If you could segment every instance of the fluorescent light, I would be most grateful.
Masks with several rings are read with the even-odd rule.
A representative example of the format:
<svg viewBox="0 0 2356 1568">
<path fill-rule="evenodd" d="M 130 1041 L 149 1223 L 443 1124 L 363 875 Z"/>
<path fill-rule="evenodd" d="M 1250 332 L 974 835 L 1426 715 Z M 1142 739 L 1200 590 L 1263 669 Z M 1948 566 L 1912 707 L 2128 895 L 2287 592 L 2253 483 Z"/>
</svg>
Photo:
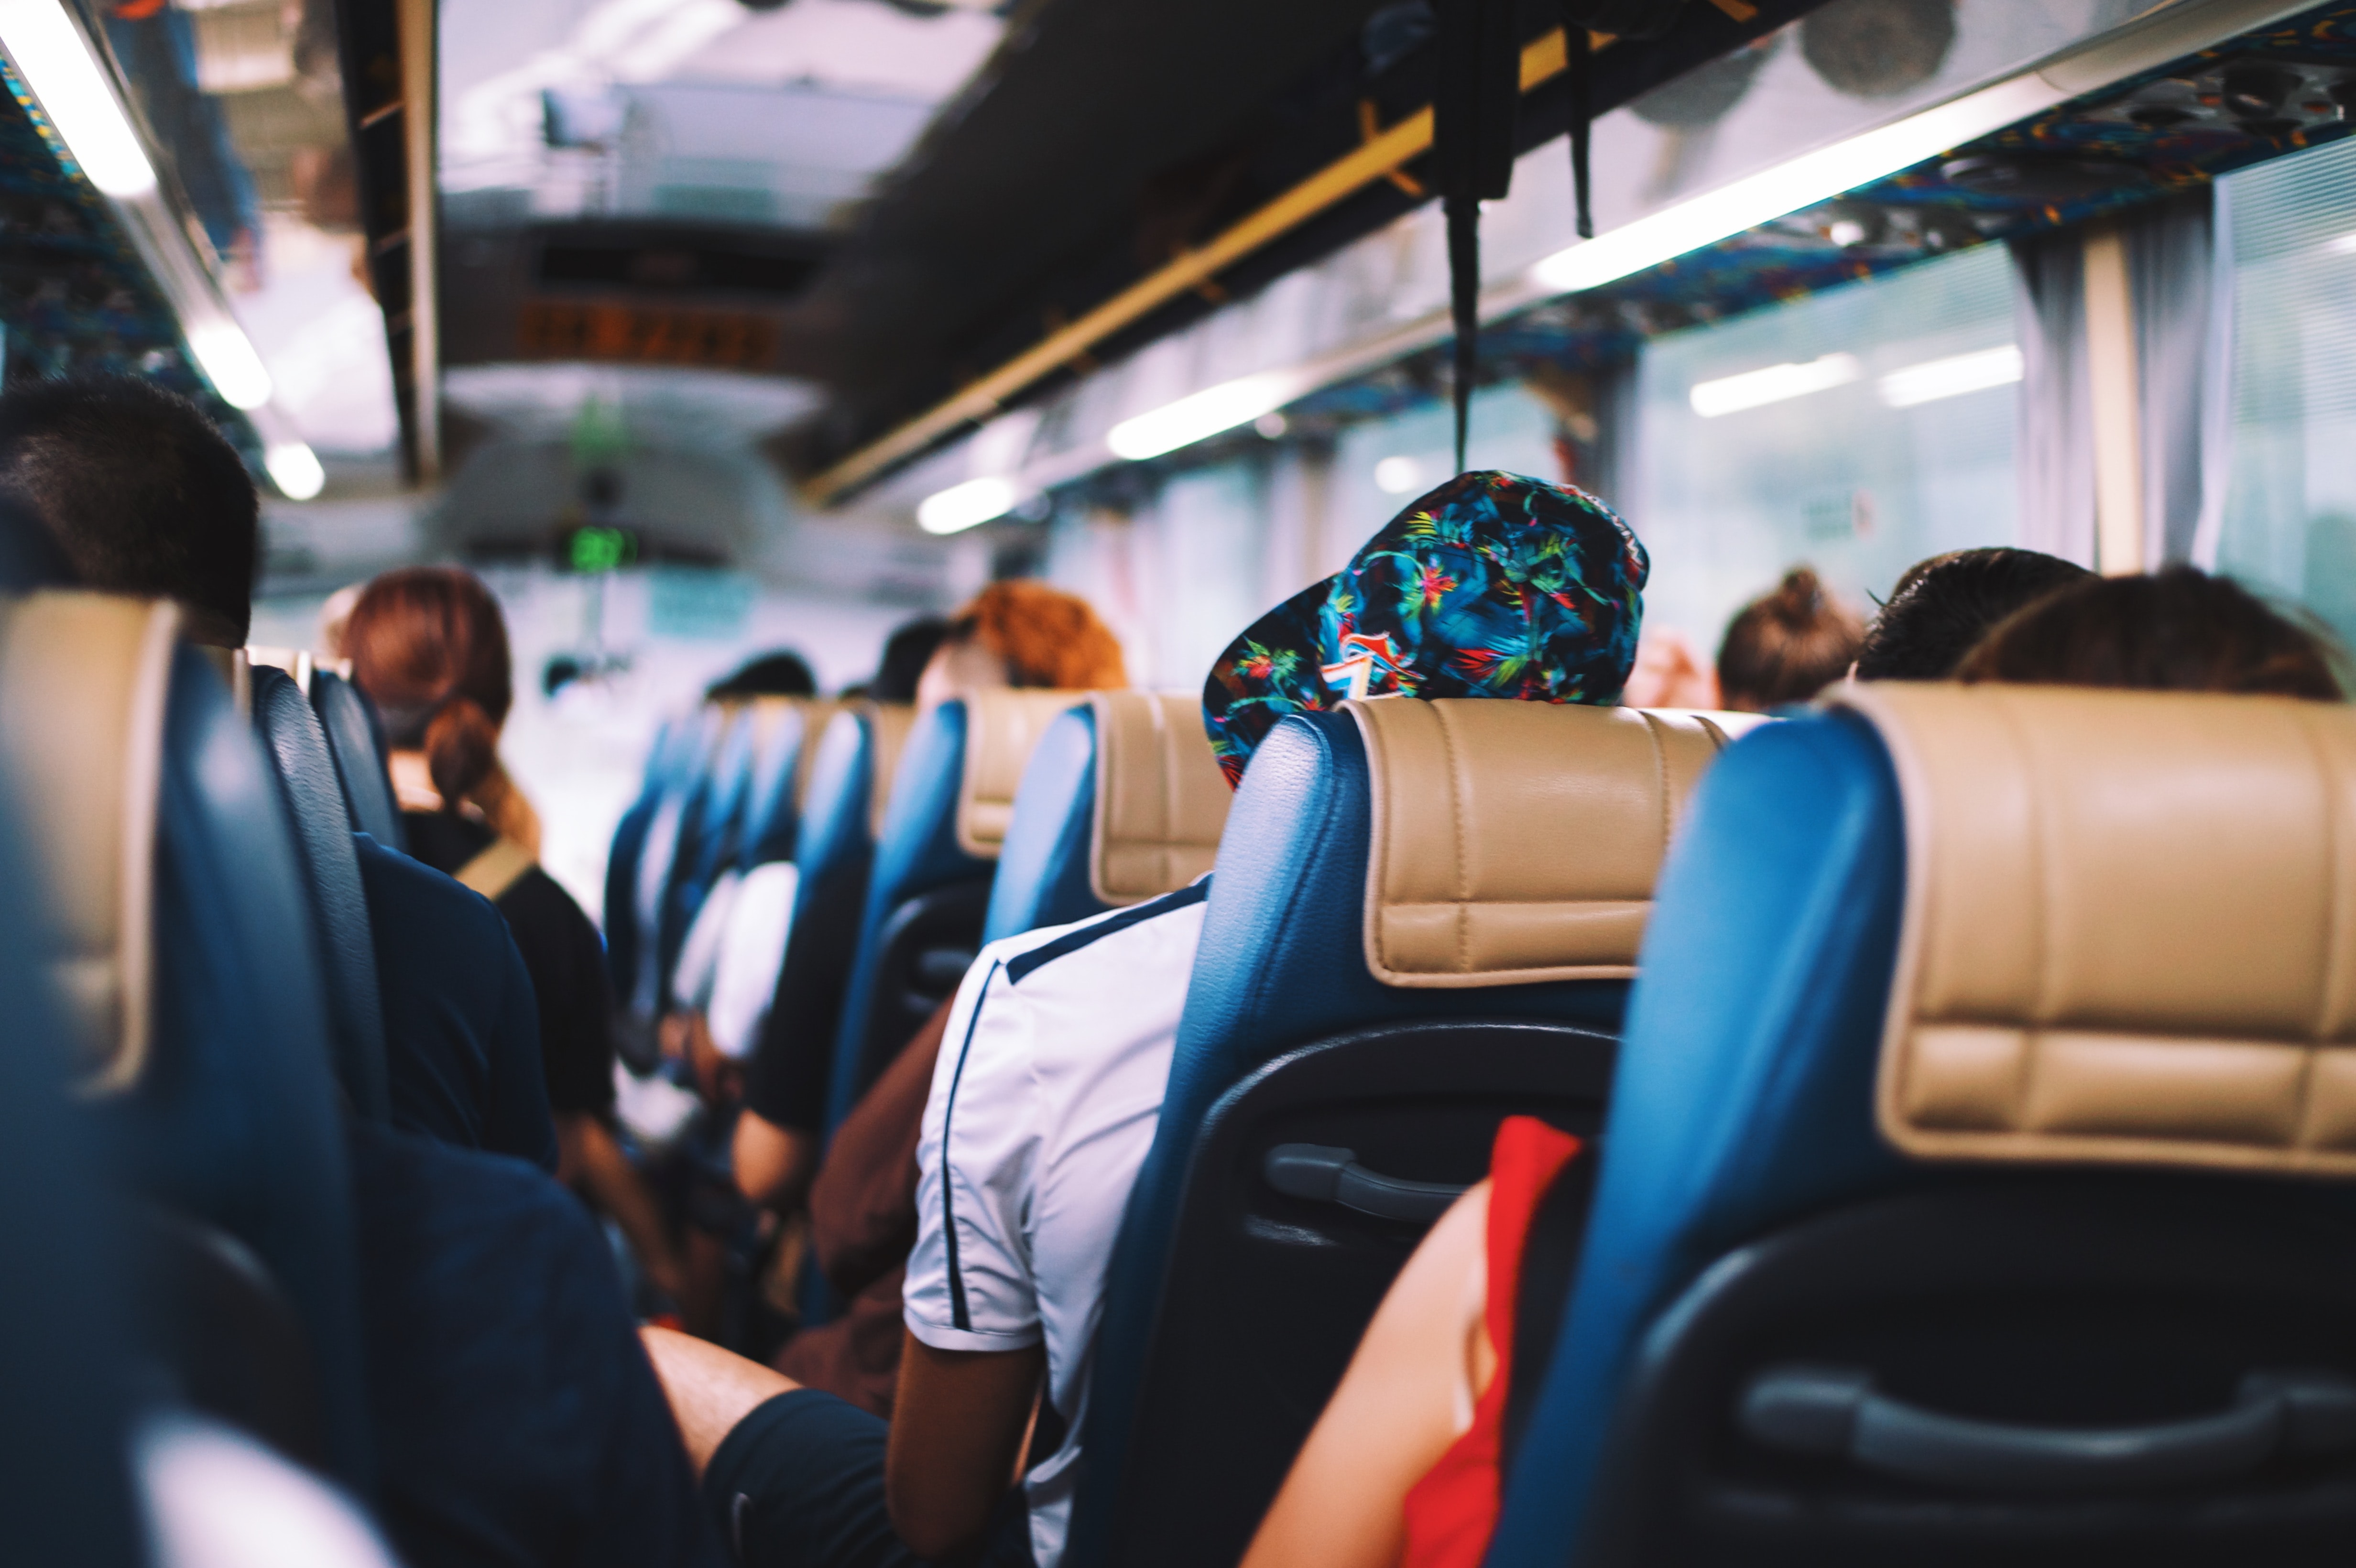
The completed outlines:
<svg viewBox="0 0 2356 1568">
<path fill-rule="evenodd" d="M 82 36 L 59 0 L 0 0 L 0 42 L 83 172 L 101 191 L 116 198 L 140 196 L 155 189 L 156 176 L 137 136 Z"/>
<path fill-rule="evenodd" d="M 934 494 L 920 504 L 917 509 L 918 525 L 930 534 L 946 535 L 973 527 L 1001 516 L 1012 509 L 1018 496 L 1014 485 L 1004 478 L 986 477 L 971 480 Z"/>
<path fill-rule="evenodd" d="M 265 450 L 264 465 L 278 488 L 291 500 L 303 501 L 316 497 L 323 489 L 326 475 L 313 449 L 300 440 L 271 444 Z"/>
<path fill-rule="evenodd" d="M 1878 384 L 1881 400 L 1891 408 L 1902 409 L 2019 381 L 2024 374 L 2023 355 L 2016 345 L 1950 357 L 1907 367 L 1882 376 Z"/>
<path fill-rule="evenodd" d="M 2329 242 L 2327 249 L 2331 252 L 2337 254 L 2356 254 L 2356 230 L 2341 235 Z"/>
<path fill-rule="evenodd" d="M 255 410 L 270 400 L 273 389 L 269 372 L 244 332 L 233 322 L 224 318 L 193 323 L 185 329 L 188 347 L 217 392 L 229 403 L 241 410 Z"/>
<path fill-rule="evenodd" d="M 1696 384 L 1690 390 L 1690 405 L 1699 417 L 1713 418 L 1817 392 L 1854 382 L 1863 372 L 1855 356 L 1837 352 L 1805 363 L 1786 363 Z"/>
<path fill-rule="evenodd" d="M 1591 290 L 1900 171 L 1974 138 L 2034 114 L 2067 96 L 2035 74 L 1999 83 L 1881 128 L 1858 134 L 1648 215 L 1605 234 L 1574 245 L 1537 262 L 1531 274 L 1537 283 L 1555 293 Z"/>
<path fill-rule="evenodd" d="M 1402 455 L 1394 455 L 1380 460 L 1374 468 L 1374 481 L 1378 489 L 1388 495 L 1405 494 L 1418 489 L 1421 480 L 1421 467 L 1415 458 Z"/>
<path fill-rule="evenodd" d="M 1216 385 L 1115 425 L 1106 439 L 1115 455 L 1133 461 L 1151 458 L 1269 414 L 1289 400 L 1290 378 L 1279 373 L 1263 373 Z"/>
</svg>

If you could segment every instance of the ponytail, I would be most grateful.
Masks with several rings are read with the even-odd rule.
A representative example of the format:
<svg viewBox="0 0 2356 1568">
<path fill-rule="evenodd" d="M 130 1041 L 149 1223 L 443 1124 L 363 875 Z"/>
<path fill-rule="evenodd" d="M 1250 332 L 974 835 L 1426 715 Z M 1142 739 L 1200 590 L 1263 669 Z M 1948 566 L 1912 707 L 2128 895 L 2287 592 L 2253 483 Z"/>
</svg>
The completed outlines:
<svg viewBox="0 0 2356 1568">
<path fill-rule="evenodd" d="M 442 705 L 425 727 L 423 744 L 433 783 L 446 809 L 455 811 L 461 800 L 473 793 L 496 768 L 499 729 L 477 701 L 459 694 Z"/>
</svg>

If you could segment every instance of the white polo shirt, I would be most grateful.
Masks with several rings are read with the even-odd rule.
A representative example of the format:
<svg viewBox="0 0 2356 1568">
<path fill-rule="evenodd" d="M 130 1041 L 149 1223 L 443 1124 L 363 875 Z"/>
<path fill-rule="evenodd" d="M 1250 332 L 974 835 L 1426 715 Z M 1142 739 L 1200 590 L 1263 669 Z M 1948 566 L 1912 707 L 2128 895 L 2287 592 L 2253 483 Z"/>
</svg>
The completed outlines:
<svg viewBox="0 0 2356 1568">
<path fill-rule="evenodd" d="M 1210 887 L 1207 877 L 1173 895 L 1071 925 L 1036 930 L 985 946 L 964 978 L 945 1034 L 918 1143 L 918 1232 L 904 1289 L 904 1320 L 916 1338 L 938 1349 L 1010 1351 L 1044 1341 L 1048 1402 L 1066 1424 L 1063 1445 L 1025 1477 L 1034 1560 L 1040 1568 L 1056 1568 L 1065 1544 L 1078 1468 L 1088 1371 L 1111 1253 L 1131 1188 L 1153 1137 Z"/>
</svg>

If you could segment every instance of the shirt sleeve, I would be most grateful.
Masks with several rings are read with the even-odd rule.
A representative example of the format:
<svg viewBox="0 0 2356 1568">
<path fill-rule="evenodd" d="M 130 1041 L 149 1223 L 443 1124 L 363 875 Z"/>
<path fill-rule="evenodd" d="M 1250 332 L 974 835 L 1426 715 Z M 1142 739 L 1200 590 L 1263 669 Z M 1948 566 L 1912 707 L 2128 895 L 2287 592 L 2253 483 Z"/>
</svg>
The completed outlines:
<svg viewBox="0 0 2356 1568">
<path fill-rule="evenodd" d="M 1004 976 L 1001 955 L 993 948 L 983 952 L 967 974 L 944 1035 L 918 1145 L 917 1234 L 904 1288 L 904 1317 L 910 1333 L 935 1349 L 1007 1351 L 1038 1343 L 1043 1336 L 1031 1263 L 1029 1220 L 1038 1145 L 1030 1024 L 1022 1000 Z"/>
</svg>

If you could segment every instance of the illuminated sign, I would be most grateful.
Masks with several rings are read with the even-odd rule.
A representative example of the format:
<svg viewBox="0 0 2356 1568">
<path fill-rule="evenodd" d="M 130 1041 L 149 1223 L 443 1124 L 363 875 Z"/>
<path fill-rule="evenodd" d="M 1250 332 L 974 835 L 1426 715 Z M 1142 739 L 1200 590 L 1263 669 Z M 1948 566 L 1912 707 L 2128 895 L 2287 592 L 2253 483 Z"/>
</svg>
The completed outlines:
<svg viewBox="0 0 2356 1568">
<path fill-rule="evenodd" d="M 775 323 L 758 315 L 603 304 L 544 302 L 526 302 L 519 321 L 519 351 L 526 357 L 657 363 L 764 369 L 774 362 L 777 337 Z"/>
</svg>

